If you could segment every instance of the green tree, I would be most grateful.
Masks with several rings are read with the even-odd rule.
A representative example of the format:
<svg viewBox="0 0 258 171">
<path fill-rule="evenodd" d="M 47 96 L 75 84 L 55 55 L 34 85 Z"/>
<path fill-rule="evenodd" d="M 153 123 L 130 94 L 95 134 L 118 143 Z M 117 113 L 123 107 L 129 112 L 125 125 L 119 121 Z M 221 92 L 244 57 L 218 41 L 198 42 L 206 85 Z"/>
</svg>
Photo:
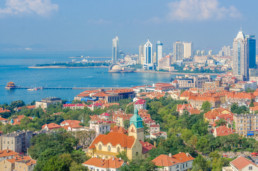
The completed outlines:
<svg viewBox="0 0 258 171">
<path fill-rule="evenodd" d="M 194 159 L 193 164 L 192 171 L 208 171 L 210 168 L 209 164 L 205 159 L 205 158 L 200 155 L 199 154 L 197 158 L 195 158 L 195 161 Z"/>
<path fill-rule="evenodd" d="M 206 101 L 204 102 L 203 103 L 201 108 L 204 112 L 205 113 L 211 110 L 211 106 L 212 107 L 210 102 Z"/>
</svg>

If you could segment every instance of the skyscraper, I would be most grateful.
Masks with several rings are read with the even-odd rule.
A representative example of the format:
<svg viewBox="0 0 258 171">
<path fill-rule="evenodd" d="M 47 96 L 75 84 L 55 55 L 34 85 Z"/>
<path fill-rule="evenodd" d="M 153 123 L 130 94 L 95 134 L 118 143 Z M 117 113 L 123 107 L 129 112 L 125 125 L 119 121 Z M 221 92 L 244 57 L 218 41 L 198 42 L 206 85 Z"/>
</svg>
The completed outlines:
<svg viewBox="0 0 258 171">
<path fill-rule="evenodd" d="M 233 42 L 233 74 L 239 78 L 239 79 L 248 80 L 249 78 L 249 53 L 248 42 L 246 37 L 242 31 L 239 31 L 236 37 Z"/>
<path fill-rule="evenodd" d="M 161 58 L 162 60 L 163 55 L 162 57 L 163 53 L 163 43 L 162 43 L 159 41 L 157 41 L 156 48 L 156 63 L 158 66 L 158 62 Z"/>
<path fill-rule="evenodd" d="M 140 45 L 139 48 L 139 57 L 138 61 L 139 59 L 138 63 L 143 65 L 145 60 L 144 59 L 144 45 Z"/>
<path fill-rule="evenodd" d="M 246 35 L 248 44 L 248 49 L 249 47 L 248 51 L 249 59 L 249 68 L 256 68 L 256 40 L 254 35 Z"/>
<path fill-rule="evenodd" d="M 117 35 L 113 40 L 112 38 L 112 62 L 115 63 L 116 63 L 119 57 L 119 50 L 118 46 L 119 40 Z"/>
<path fill-rule="evenodd" d="M 144 46 L 144 60 L 145 58 L 144 64 L 147 65 L 153 65 L 152 50 L 152 44 L 148 39 Z"/>
<path fill-rule="evenodd" d="M 193 48 L 192 45 L 193 47 L 192 42 L 183 42 L 184 48 L 184 58 L 190 58 L 192 56 L 192 52 Z"/>
<path fill-rule="evenodd" d="M 174 59 L 175 61 L 182 60 L 183 60 L 184 54 L 184 44 L 182 42 L 178 41 L 173 44 Z"/>
</svg>

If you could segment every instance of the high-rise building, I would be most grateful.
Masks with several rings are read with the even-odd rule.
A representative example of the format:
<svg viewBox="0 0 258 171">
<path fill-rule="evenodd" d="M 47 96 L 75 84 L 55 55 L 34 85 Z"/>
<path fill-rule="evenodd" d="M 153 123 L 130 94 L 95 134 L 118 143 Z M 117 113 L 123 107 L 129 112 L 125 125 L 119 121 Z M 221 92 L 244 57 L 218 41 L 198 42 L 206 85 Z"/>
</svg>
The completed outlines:
<svg viewBox="0 0 258 171">
<path fill-rule="evenodd" d="M 184 47 L 184 58 L 188 58 L 192 57 L 192 54 L 193 46 L 192 42 L 185 42 L 183 43 Z"/>
<path fill-rule="evenodd" d="M 256 68 L 256 40 L 254 35 L 246 35 L 248 44 L 248 49 L 249 47 L 248 51 L 249 59 L 249 68 Z"/>
<path fill-rule="evenodd" d="M 140 45 L 139 48 L 139 60 L 138 58 L 139 61 L 137 62 L 143 65 L 145 60 L 144 59 L 144 45 Z"/>
<path fill-rule="evenodd" d="M 119 57 L 119 48 L 118 47 L 119 39 L 117 35 L 113 40 L 112 38 L 112 62 L 115 63 L 116 63 Z"/>
<path fill-rule="evenodd" d="M 147 41 L 144 45 L 144 60 L 145 58 L 144 64 L 147 65 L 153 65 L 152 50 L 152 44 L 148 39 Z"/>
<path fill-rule="evenodd" d="M 163 54 L 163 43 L 162 43 L 159 41 L 157 41 L 156 48 L 156 63 L 158 66 L 158 62 L 161 58 L 162 60 Z"/>
<path fill-rule="evenodd" d="M 233 74 L 242 80 L 248 80 L 249 78 L 249 51 L 248 42 L 246 37 L 242 31 L 239 31 L 236 37 L 233 42 Z"/>
<path fill-rule="evenodd" d="M 184 54 L 184 44 L 182 42 L 178 41 L 173 44 L 174 59 L 175 61 L 182 60 L 183 60 Z"/>
<path fill-rule="evenodd" d="M 218 55 L 221 56 L 232 56 L 231 49 L 231 47 L 229 46 L 223 46 L 221 50 L 220 50 Z"/>
</svg>

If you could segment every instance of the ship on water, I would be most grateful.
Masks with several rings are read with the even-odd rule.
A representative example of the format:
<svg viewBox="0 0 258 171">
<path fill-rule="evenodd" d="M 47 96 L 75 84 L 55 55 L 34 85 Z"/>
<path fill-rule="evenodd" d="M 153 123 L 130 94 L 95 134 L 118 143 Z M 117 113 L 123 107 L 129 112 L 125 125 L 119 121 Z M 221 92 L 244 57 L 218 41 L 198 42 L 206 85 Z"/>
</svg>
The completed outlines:
<svg viewBox="0 0 258 171">
<path fill-rule="evenodd" d="M 13 83 L 15 82 L 8 82 L 8 83 L 5 88 L 8 89 L 8 90 L 17 88 L 17 86 Z"/>
</svg>

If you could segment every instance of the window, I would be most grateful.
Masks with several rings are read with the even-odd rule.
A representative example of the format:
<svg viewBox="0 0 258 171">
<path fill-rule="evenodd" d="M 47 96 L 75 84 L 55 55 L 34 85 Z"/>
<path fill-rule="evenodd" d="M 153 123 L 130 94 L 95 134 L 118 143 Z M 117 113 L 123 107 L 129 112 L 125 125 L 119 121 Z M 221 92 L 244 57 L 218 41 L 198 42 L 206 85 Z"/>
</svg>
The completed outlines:
<svg viewBox="0 0 258 171">
<path fill-rule="evenodd" d="M 138 156 L 138 152 L 136 152 L 136 156 Z"/>
<path fill-rule="evenodd" d="M 253 170 L 251 165 L 250 167 L 249 165 L 249 170 Z"/>
<path fill-rule="evenodd" d="M 108 151 L 111 151 L 111 146 L 109 144 L 108 149 Z"/>
<path fill-rule="evenodd" d="M 121 148 L 117 147 L 117 152 L 120 153 L 120 149 Z"/>
<path fill-rule="evenodd" d="M 99 147 L 98 145 L 99 150 L 102 150 L 102 147 L 99 143 Z"/>
</svg>

